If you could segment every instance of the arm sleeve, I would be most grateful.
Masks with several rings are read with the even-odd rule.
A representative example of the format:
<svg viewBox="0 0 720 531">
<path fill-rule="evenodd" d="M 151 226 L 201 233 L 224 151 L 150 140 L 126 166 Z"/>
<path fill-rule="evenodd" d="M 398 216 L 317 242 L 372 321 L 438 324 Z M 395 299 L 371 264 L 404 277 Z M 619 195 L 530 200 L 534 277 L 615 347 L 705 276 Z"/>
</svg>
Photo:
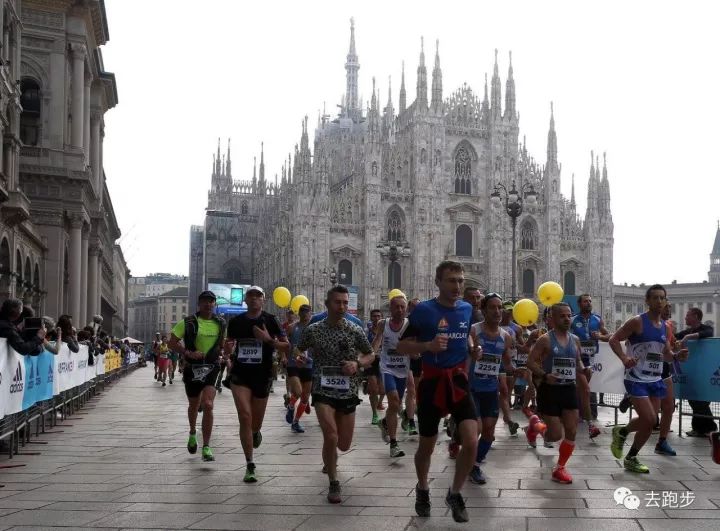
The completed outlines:
<svg viewBox="0 0 720 531">
<path fill-rule="evenodd" d="M 689 332 L 690 331 L 686 329 L 681 331 L 680 331 L 675 334 L 675 339 L 678 340 L 682 340 Z"/>
<path fill-rule="evenodd" d="M 185 330 L 185 321 L 183 320 L 179 320 L 172 329 L 171 332 L 174 335 L 179 339 L 183 339 Z"/>
<path fill-rule="evenodd" d="M 63 338 L 64 340 L 71 352 L 75 353 L 79 352 L 79 346 L 77 341 L 72 337 L 68 337 L 67 339 Z"/>
<path fill-rule="evenodd" d="M 22 355 L 39 355 L 42 351 L 42 343 L 39 337 L 35 336 L 27 341 L 23 340 L 17 331 L 13 329 L 9 331 L 7 338 L 7 343 L 18 353 Z"/>
</svg>

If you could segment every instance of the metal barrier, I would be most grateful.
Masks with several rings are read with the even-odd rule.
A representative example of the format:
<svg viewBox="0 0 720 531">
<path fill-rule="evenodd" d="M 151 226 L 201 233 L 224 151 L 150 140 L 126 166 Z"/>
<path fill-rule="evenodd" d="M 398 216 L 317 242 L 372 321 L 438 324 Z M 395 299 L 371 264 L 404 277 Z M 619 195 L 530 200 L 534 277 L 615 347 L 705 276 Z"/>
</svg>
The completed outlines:
<svg viewBox="0 0 720 531">
<path fill-rule="evenodd" d="M 138 364 L 124 365 L 69 390 L 60 393 L 51 399 L 39 402 L 27 409 L 14 414 L 7 415 L 0 420 L 0 441 L 8 439 L 8 455 L 11 460 L 14 455 L 20 454 L 20 448 L 31 442 L 30 438 L 34 422 L 34 430 L 36 438 L 42 433 L 46 433 L 46 427 L 56 427 L 58 420 L 63 421 L 74 414 L 76 410 L 83 408 L 89 399 L 104 391 L 107 384 L 112 384 L 128 373 L 137 368 Z M 33 444 L 45 444 L 41 441 L 34 441 Z M 34 455 L 34 453 L 23 452 L 24 455 Z"/>
<path fill-rule="evenodd" d="M 684 434 L 683 429 L 683 424 L 682 420 L 684 416 L 696 417 L 706 419 L 712 419 L 718 424 L 720 424 L 720 403 L 716 402 L 710 402 L 710 408 L 712 415 L 695 415 L 687 400 L 680 400 L 677 409 L 678 409 L 679 425 L 679 436 L 683 437 Z"/>
</svg>

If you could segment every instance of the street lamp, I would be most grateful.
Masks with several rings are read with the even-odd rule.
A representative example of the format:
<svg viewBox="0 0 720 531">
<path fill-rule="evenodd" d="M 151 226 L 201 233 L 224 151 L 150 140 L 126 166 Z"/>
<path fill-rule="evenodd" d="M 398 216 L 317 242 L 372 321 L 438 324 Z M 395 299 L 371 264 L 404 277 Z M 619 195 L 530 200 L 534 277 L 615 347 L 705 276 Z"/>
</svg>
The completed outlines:
<svg viewBox="0 0 720 531">
<path fill-rule="evenodd" d="M 333 267 L 329 274 L 329 278 L 331 283 L 333 286 L 334 287 L 337 283 L 337 273 L 334 267 Z"/>
<path fill-rule="evenodd" d="M 512 301 L 516 300 L 516 230 L 517 220 L 522 213 L 524 202 L 531 206 L 535 205 L 537 201 L 537 193 L 531 183 L 527 182 L 523 183 L 519 191 L 517 188 L 514 179 L 510 189 L 501 183 L 496 184 L 493 191 L 490 196 L 491 204 L 493 208 L 498 209 L 502 207 L 504 202 L 505 211 L 511 219 L 512 231 L 512 260 L 511 291 Z"/>
</svg>

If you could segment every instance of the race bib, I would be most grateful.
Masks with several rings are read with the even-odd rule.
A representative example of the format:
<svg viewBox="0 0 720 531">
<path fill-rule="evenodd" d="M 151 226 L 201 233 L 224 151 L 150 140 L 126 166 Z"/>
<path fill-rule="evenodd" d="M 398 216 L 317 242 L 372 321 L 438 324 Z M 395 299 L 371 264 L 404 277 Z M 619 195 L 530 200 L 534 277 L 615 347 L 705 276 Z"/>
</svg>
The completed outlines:
<svg viewBox="0 0 720 531">
<path fill-rule="evenodd" d="M 643 361 L 640 367 L 641 373 L 645 375 L 652 376 L 658 376 L 662 375 L 663 363 L 663 356 L 661 353 L 651 352 L 647 352 Z"/>
<path fill-rule="evenodd" d="M 592 357 L 597 353 L 597 347 L 594 341 L 581 341 L 581 352 L 583 356 Z"/>
<path fill-rule="evenodd" d="M 398 355 L 396 350 L 392 349 L 388 350 L 387 357 L 387 361 L 386 365 L 388 369 L 403 370 L 407 369 L 408 365 L 408 360 L 407 356 Z"/>
<path fill-rule="evenodd" d="M 553 361 L 552 374 L 557 378 L 559 383 L 567 383 L 574 382 L 576 378 L 576 360 L 572 358 L 553 357 Z"/>
<path fill-rule="evenodd" d="M 192 381 L 199 381 L 203 382 L 207 377 L 213 370 L 216 367 L 213 365 L 199 364 L 201 365 L 191 365 L 193 377 Z"/>
<path fill-rule="evenodd" d="M 515 359 L 517 367 L 522 367 L 527 366 L 527 363 L 529 355 L 528 353 L 517 352 Z"/>
<path fill-rule="evenodd" d="M 320 387 L 325 390 L 342 391 L 350 391 L 350 377 L 342 373 L 341 367 L 323 367 L 321 371 L 320 380 Z"/>
<path fill-rule="evenodd" d="M 474 371 L 475 375 L 484 378 L 497 378 L 499 374 L 501 362 L 501 357 L 496 355 L 488 354 L 483 354 L 482 358 L 476 361 Z"/>
<path fill-rule="evenodd" d="M 238 340 L 237 361 L 244 364 L 258 364 L 262 363 L 262 343 L 255 340 Z"/>
</svg>

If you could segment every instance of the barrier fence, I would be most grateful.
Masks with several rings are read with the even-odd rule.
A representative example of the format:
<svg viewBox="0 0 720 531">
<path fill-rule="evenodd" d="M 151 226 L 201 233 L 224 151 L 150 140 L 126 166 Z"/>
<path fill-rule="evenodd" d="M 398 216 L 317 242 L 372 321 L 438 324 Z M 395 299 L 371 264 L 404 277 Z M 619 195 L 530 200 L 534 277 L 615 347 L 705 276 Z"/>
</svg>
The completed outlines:
<svg viewBox="0 0 720 531">
<path fill-rule="evenodd" d="M 8 452 L 10 457 L 19 452 L 19 447 L 29 442 L 34 422 L 34 431 L 36 436 L 45 431 L 46 425 L 54 426 L 59 418 L 63 420 L 86 402 L 108 383 L 115 380 L 137 366 L 139 356 L 134 352 L 123 357 L 121 353 L 112 349 L 94 357 L 94 363 L 90 365 L 88 346 L 82 345 L 77 353 L 72 353 L 65 343 L 56 354 L 46 351 L 36 356 L 22 356 L 7 345 L 6 339 L 0 337 L 0 441 L 9 439 Z"/>
</svg>

